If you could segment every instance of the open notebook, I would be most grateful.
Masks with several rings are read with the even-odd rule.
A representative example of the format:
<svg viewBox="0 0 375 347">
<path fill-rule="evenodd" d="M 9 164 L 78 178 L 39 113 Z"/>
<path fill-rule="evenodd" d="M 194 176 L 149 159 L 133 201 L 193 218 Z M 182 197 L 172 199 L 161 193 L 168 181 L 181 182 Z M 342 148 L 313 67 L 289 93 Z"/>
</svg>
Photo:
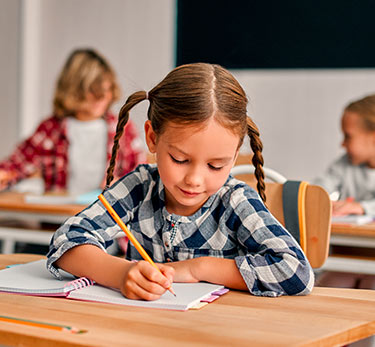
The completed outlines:
<svg viewBox="0 0 375 347">
<path fill-rule="evenodd" d="M 84 278 L 76 279 L 65 271 L 61 271 L 64 280 L 60 281 L 54 278 L 46 268 L 46 260 L 39 260 L 30 263 L 12 266 L 11 267 L 0 271 L 0 291 L 5 292 L 41 296 L 59 296 L 77 300 L 101 302 L 123 305 L 178 310 L 185 310 L 196 307 L 202 302 L 210 302 L 217 298 L 221 295 L 228 291 L 223 286 L 200 282 L 201 283 L 174 283 L 173 288 L 176 294 L 175 298 L 168 290 L 160 299 L 153 301 L 131 300 L 126 298 L 117 290 L 101 286 L 88 279 Z"/>
<path fill-rule="evenodd" d="M 344 216 L 332 216 L 332 223 L 341 224 L 346 224 L 361 225 L 370 223 L 375 221 L 375 220 L 374 216 L 370 215 L 346 215 Z"/>
</svg>

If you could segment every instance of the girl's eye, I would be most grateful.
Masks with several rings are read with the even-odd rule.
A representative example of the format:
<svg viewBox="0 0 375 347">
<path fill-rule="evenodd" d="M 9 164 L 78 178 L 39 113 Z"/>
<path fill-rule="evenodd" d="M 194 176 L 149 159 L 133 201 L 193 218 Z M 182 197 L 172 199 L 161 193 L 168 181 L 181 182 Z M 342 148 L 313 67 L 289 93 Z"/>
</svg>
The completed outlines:
<svg viewBox="0 0 375 347">
<path fill-rule="evenodd" d="M 222 169 L 224 167 L 216 167 L 210 164 L 208 164 L 209 168 L 213 170 L 218 171 Z"/>
<path fill-rule="evenodd" d="M 178 164 L 183 164 L 187 162 L 187 160 L 183 160 L 183 161 L 178 160 L 171 155 L 170 156 L 173 162 L 177 163 Z"/>
</svg>

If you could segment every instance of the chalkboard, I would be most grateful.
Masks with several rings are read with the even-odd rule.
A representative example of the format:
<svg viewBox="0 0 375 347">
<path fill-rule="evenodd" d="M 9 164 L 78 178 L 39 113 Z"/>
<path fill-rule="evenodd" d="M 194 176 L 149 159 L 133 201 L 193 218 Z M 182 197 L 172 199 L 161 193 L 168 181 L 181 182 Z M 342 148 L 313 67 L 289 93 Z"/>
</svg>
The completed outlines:
<svg viewBox="0 0 375 347">
<path fill-rule="evenodd" d="M 213 1 L 207 0 L 177 0 L 177 10 L 176 65 L 193 62 L 204 62 L 217 63 L 232 69 L 315 68 L 368 68 L 375 67 L 375 0 L 284 0 L 260 0 L 256 1 L 250 0 Z"/>
</svg>

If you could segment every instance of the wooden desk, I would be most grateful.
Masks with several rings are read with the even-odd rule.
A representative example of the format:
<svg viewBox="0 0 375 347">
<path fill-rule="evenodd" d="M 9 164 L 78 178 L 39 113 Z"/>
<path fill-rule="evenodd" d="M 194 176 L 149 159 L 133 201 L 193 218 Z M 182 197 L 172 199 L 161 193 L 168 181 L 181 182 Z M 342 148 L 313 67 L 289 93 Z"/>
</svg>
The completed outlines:
<svg viewBox="0 0 375 347">
<path fill-rule="evenodd" d="M 351 247 L 353 251 L 347 254 L 330 254 L 324 265 L 321 269 L 324 270 L 344 272 L 350 272 L 375 275 L 375 223 L 371 223 L 363 225 L 332 224 L 330 244 L 332 246 L 336 246 Z"/>
<path fill-rule="evenodd" d="M 58 205 L 30 204 L 25 202 L 24 194 L 13 192 L 2 192 L 0 195 L 0 240 L 2 240 L 2 249 L 0 249 L 0 253 L 14 253 L 15 242 L 21 242 L 41 244 L 48 244 L 55 229 L 49 228 L 42 228 L 39 222 L 44 222 L 53 223 L 57 225 L 62 223 L 66 219 L 82 210 L 86 206 L 82 205 Z"/>
<path fill-rule="evenodd" d="M 0 293 L 1 314 L 20 318 L 31 319 L 72 326 L 89 331 L 85 334 L 77 335 L 34 327 L 21 327 L 11 323 L 0 322 L 0 343 L 5 345 L 60 346 L 195 346 L 322 346 L 344 345 L 375 334 L 375 291 L 347 289 L 315 288 L 311 295 L 303 297 L 290 297 L 270 298 L 256 297 L 244 292 L 231 291 L 216 301 L 199 310 L 192 310 L 185 312 L 129 307 L 98 303 L 83 302 L 57 298 L 46 298 Z M 10 263 L 35 260 L 35 255 L 31 259 L 25 255 L 0 255 L 0 267 Z"/>
</svg>

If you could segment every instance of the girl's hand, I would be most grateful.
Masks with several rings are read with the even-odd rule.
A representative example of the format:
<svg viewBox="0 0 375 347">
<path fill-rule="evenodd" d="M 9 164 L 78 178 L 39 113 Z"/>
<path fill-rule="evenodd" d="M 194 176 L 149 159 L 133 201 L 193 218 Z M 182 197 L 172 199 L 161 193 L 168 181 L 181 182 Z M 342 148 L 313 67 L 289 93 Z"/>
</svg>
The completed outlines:
<svg viewBox="0 0 375 347">
<path fill-rule="evenodd" d="M 9 182 L 13 180 L 15 176 L 15 174 L 6 170 L 0 170 L 0 190 L 2 190 L 8 187 Z"/>
<path fill-rule="evenodd" d="M 155 269 L 152 265 L 145 261 L 138 261 L 130 264 L 123 278 L 120 290 L 123 295 L 130 299 L 156 300 L 170 287 L 173 282 L 175 270 L 170 266 L 162 264 L 155 264 L 160 268 L 161 273 Z"/>
<path fill-rule="evenodd" d="M 345 200 L 340 200 L 332 203 L 333 208 L 332 211 L 333 216 L 341 216 L 351 214 L 361 215 L 364 214 L 364 210 L 360 203 L 352 200 L 353 199 L 349 199 Z"/>
</svg>

